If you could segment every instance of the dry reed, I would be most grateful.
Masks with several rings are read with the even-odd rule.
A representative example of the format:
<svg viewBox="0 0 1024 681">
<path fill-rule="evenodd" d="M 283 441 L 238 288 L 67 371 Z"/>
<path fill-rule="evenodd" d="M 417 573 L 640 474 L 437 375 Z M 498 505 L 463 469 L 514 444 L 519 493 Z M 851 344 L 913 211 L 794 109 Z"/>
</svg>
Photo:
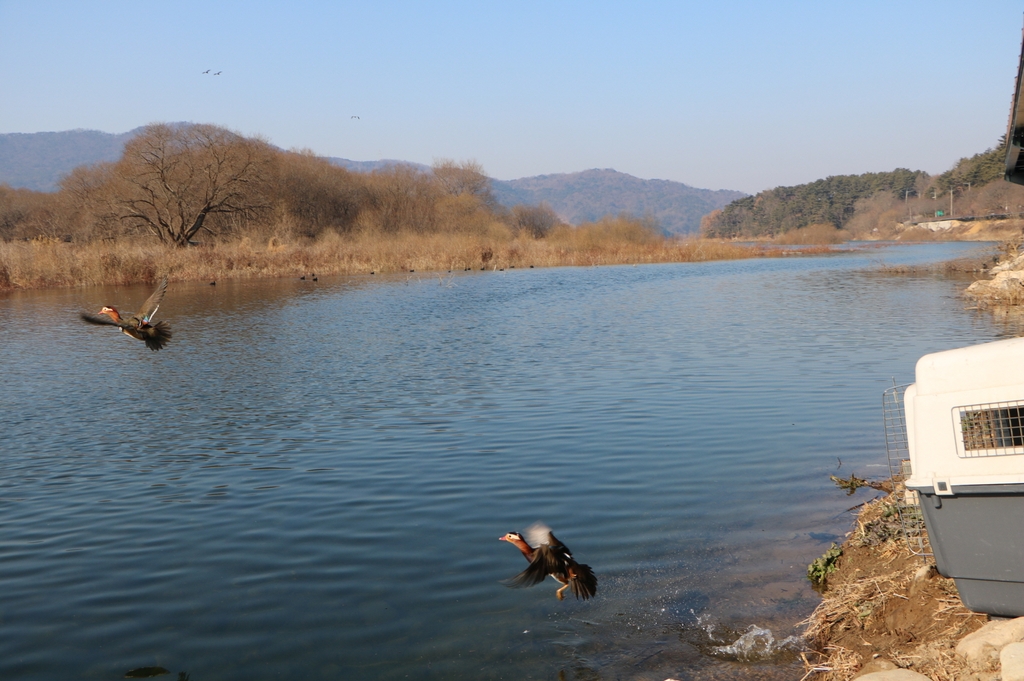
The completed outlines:
<svg viewBox="0 0 1024 681">
<path fill-rule="evenodd" d="M 402 233 L 385 235 L 370 230 L 341 236 L 331 231 L 314 240 L 273 236 L 249 237 L 188 248 L 168 246 L 149 240 L 117 240 L 70 244 L 54 239 L 0 243 L 0 290 L 90 285 L 146 283 L 166 274 L 173 280 L 210 280 L 242 278 L 299 276 L 314 271 L 322 275 L 380 272 L 504 269 L 513 267 L 691 262 L 771 256 L 780 254 L 766 249 L 698 239 L 635 238 L 612 229 L 566 228 L 546 239 L 514 238 L 502 224 L 482 233 Z"/>
</svg>

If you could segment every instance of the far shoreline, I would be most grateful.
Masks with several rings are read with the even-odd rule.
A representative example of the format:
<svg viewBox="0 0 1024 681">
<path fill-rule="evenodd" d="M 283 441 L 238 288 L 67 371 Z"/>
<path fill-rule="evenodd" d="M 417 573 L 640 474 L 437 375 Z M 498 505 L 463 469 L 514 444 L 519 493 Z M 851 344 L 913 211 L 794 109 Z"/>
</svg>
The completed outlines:
<svg viewBox="0 0 1024 681">
<path fill-rule="evenodd" d="M 386 238 L 362 235 L 345 236 L 329 235 L 316 240 L 288 241 L 273 236 L 263 240 L 248 238 L 182 248 L 145 240 L 104 242 L 68 243 L 55 239 L 0 243 L 0 291 L 111 285 L 149 284 L 166 275 L 171 281 L 215 282 L 221 280 L 420 272 L 439 273 L 488 270 L 492 271 L 565 266 L 632 265 L 818 255 L 839 252 L 835 245 L 782 246 L 770 244 L 739 244 L 710 239 L 658 239 L 641 242 L 587 239 L 585 233 L 574 239 L 539 239 L 489 240 L 465 235 L 405 234 Z"/>
</svg>

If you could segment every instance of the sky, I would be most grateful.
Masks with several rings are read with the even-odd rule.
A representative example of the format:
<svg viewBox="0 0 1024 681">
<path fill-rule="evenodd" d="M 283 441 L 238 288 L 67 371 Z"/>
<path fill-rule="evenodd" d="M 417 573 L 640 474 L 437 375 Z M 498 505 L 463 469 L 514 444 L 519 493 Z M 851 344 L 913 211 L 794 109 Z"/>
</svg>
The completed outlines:
<svg viewBox="0 0 1024 681">
<path fill-rule="evenodd" d="M 491 177 L 503 180 L 608 167 L 645 179 L 675 180 L 697 188 L 757 191 L 839 175 L 907 168 L 941 174 L 959 159 L 991 148 L 1005 132 L 1021 46 L 1024 6 L 1008 0 L 707 1 L 474 1 L 192 2 L 0 0 L 0 133 L 93 129 L 117 134 L 153 122 L 213 123 L 246 135 L 259 135 L 278 146 L 361 161 L 393 159 L 429 164 L 442 159 L 478 162 Z"/>
</svg>

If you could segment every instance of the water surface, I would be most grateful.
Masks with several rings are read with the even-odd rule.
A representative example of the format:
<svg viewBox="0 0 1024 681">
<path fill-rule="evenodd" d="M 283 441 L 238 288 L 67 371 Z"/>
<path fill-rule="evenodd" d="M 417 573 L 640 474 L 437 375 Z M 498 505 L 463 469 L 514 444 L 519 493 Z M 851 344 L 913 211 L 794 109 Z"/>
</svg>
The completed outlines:
<svg viewBox="0 0 1024 681">
<path fill-rule="evenodd" d="M 112 329 L 81 324 L 76 314 L 111 303 L 132 309 L 150 293 L 143 287 L 14 292 L 0 297 L 0 584 L 0 679 L 115 679 L 134 667 L 159 665 L 197 681 L 263 678 L 302 679 L 790 679 L 802 676 L 802 666 L 786 651 L 750 661 L 714 649 L 755 626 L 770 629 L 777 641 L 794 634 L 817 602 L 804 577 L 806 565 L 851 527 L 847 509 L 868 497 L 844 497 L 828 480 L 831 473 L 879 477 L 885 472 L 879 395 L 892 381 L 909 382 L 919 355 L 1016 333 L 965 307 L 959 295 L 966 282 L 931 275 L 887 276 L 877 266 L 937 261 L 980 248 L 975 244 L 879 247 L 826 257 L 630 267 L 539 269 L 438 276 L 346 277 L 308 281 L 225 281 L 213 286 L 172 284 L 159 314 L 174 326 L 174 342 L 157 354 Z M 599 575 L 599 594 L 588 602 L 555 600 L 553 580 L 526 591 L 499 584 L 526 566 L 519 553 L 496 537 L 542 519 Z"/>
</svg>

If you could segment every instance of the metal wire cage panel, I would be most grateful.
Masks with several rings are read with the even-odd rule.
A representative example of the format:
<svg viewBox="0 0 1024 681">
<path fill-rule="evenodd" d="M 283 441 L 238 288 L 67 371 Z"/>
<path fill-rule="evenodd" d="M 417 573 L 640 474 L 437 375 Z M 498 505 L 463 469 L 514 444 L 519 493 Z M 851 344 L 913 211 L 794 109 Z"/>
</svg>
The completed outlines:
<svg viewBox="0 0 1024 681">
<path fill-rule="evenodd" d="M 953 409 L 954 429 L 960 436 L 957 441 L 957 453 L 960 458 L 1024 454 L 1024 401 L 1014 401 L 956 407 Z"/>
<path fill-rule="evenodd" d="M 898 512 L 904 537 L 912 554 L 923 556 L 932 555 L 928 544 L 923 515 L 919 502 L 919 494 L 915 491 L 906 489 L 904 483 L 911 474 L 911 467 L 904 400 L 904 394 L 908 385 L 894 385 L 883 392 L 883 414 L 887 460 L 896 500 L 896 508 Z M 897 495 L 899 490 L 903 490 L 902 496 Z"/>
</svg>

